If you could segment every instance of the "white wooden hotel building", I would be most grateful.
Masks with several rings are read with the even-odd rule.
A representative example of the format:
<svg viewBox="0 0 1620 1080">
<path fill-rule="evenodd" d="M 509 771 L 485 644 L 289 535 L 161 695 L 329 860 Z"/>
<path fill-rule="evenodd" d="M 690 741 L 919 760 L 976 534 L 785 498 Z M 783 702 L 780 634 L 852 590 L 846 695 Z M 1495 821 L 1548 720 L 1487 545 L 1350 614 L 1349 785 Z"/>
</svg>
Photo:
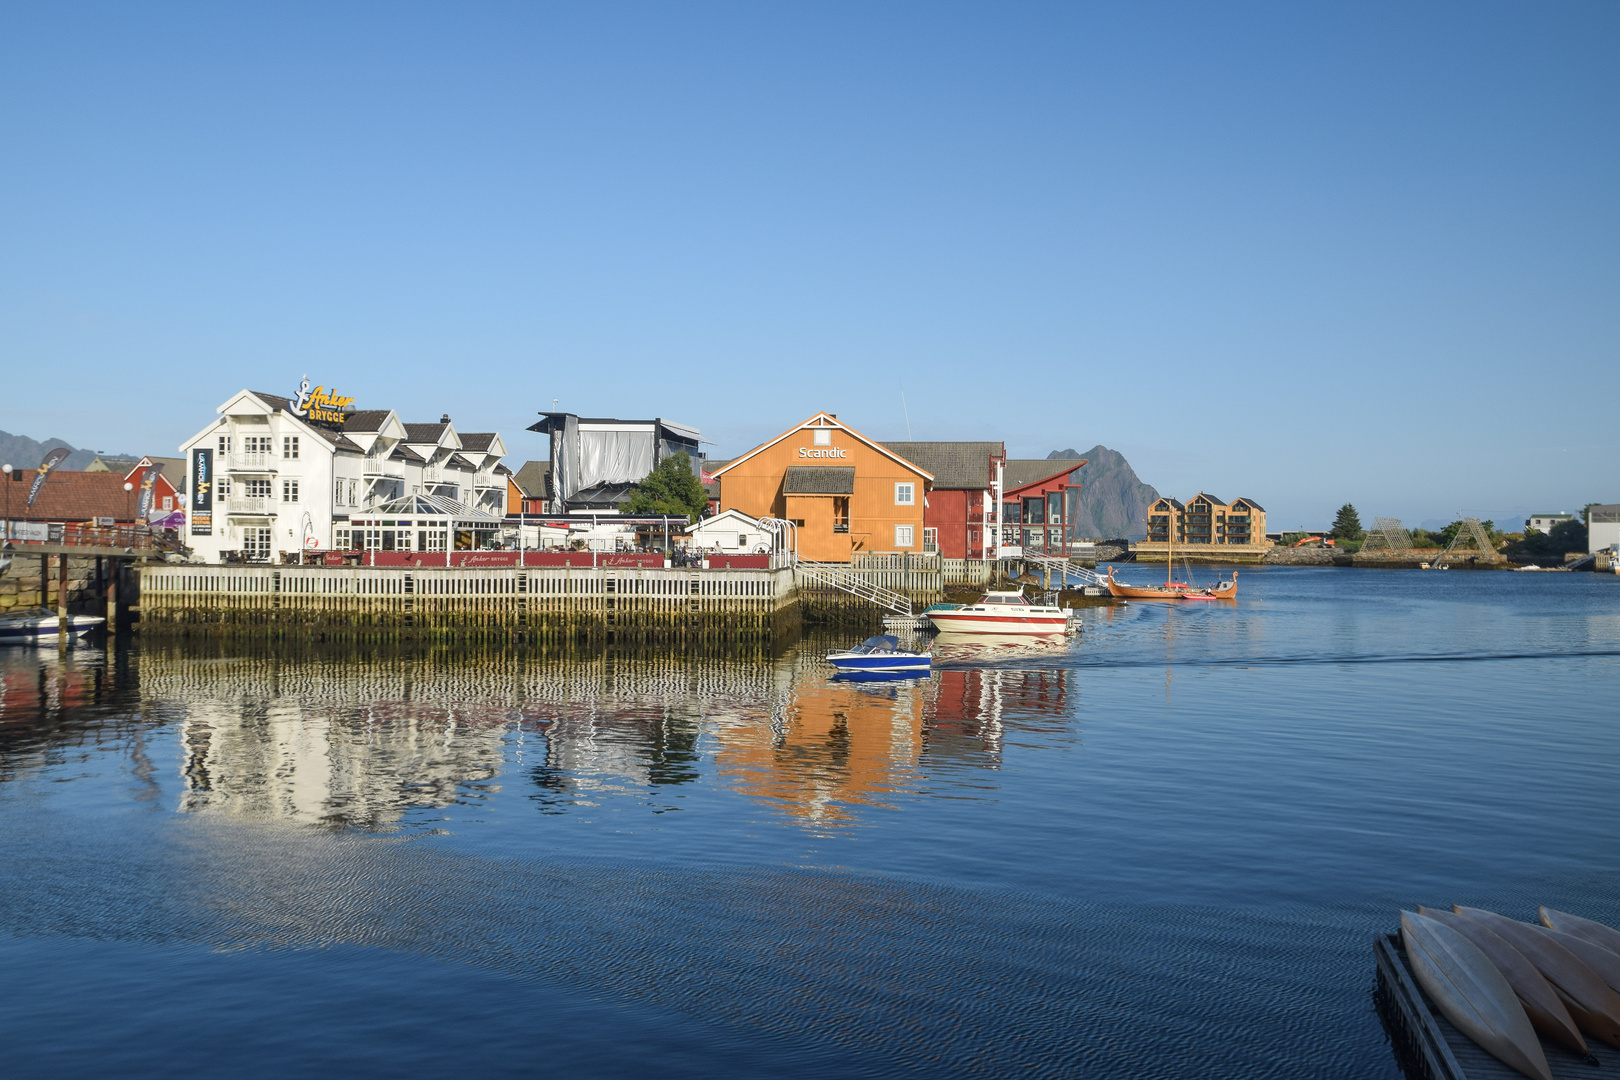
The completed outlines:
<svg viewBox="0 0 1620 1080">
<path fill-rule="evenodd" d="M 209 563 L 221 562 L 227 552 L 253 562 L 280 562 L 286 553 L 361 548 L 422 551 L 484 545 L 506 514 L 508 468 L 501 462 L 507 451 L 498 432 L 459 434 L 446 414 L 438 423 L 404 423 L 393 410 L 347 410 L 351 400 L 309 389 L 307 379 L 296 399 L 243 389 L 218 408 L 219 417 L 180 446 L 188 466 L 186 543 Z"/>
</svg>

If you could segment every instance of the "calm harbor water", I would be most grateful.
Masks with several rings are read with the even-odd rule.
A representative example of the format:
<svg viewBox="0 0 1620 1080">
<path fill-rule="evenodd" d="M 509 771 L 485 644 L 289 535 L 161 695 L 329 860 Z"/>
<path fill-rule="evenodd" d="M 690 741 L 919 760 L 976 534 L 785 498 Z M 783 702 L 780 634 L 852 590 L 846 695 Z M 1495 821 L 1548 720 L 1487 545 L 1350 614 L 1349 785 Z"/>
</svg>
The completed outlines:
<svg viewBox="0 0 1620 1080">
<path fill-rule="evenodd" d="M 1062 648 L 950 650 L 931 680 L 913 684 L 836 683 L 816 658 L 833 642 L 809 638 L 775 659 L 287 651 L 234 655 L 226 648 L 0 649 L 0 1048 L 5 1074 L 383 1075 L 439 1066 L 488 1074 L 878 1076 L 1397 1077 L 1372 1001 L 1372 935 L 1394 929 L 1398 905 L 1471 903 L 1527 918 L 1541 902 L 1620 924 L 1620 581 L 1608 575 L 1245 569 L 1238 604 L 1088 608 L 1081 637 Z"/>
</svg>

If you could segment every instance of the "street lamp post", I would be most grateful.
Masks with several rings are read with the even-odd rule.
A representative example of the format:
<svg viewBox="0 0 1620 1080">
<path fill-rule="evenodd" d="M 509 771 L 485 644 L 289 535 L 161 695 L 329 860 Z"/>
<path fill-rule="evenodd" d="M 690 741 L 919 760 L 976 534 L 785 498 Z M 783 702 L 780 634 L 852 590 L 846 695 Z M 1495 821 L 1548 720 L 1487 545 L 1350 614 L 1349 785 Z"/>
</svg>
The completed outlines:
<svg viewBox="0 0 1620 1080">
<path fill-rule="evenodd" d="M 135 485 L 129 481 L 124 481 L 123 488 L 126 494 L 126 516 L 133 526 L 134 522 L 133 515 L 133 504 L 132 493 Z"/>
<path fill-rule="evenodd" d="M 9 496 L 10 490 L 9 485 L 13 468 L 12 464 L 7 463 L 0 466 L 0 483 L 4 484 L 5 494 L 4 498 L 5 530 L 4 536 L 0 540 L 9 540 L 10 526 Z"/>
</svg>

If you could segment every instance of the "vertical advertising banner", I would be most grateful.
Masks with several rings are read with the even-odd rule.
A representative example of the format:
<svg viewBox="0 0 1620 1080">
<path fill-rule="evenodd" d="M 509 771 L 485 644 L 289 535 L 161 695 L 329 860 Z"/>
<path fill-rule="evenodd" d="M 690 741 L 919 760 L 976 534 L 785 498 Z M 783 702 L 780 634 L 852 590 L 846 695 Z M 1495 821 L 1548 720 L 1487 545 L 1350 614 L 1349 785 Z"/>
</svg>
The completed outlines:
<svg viewBox="0 0 1620 1080">
<path fill-rule="evenodd" d="M 194 448 L 190 465 L 190 503 L 189 512 L 192 536 L 212 535 L 214 451 L 210 448 Z"/>
<path fill-rule="evenodd" d="M 139 494 L 136 515 L 136 523 L 145 524 L 150 514 L 152 504 L 155 482 L 160 471 L 155 467 L 149 466 L 143 470 L 137 488 Z"/>
<path fill-rule="evenodd" d="M 71 454 L 71 450 L 64 447 L 59 447 L 50 451 L 42 460 L 30 489 L 26 505 L 31 508 L 44 484 L 49 473 Z"/>
</svg>

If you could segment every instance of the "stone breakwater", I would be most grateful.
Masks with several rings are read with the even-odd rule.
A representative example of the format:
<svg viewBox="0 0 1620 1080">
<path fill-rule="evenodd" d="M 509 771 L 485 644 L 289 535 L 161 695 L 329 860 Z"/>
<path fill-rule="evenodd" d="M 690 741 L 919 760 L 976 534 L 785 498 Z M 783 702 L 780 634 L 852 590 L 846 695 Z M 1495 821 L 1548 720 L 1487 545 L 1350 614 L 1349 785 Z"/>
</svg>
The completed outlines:
<svg viewBox="0 0 1620 1080">
<path fill-rule="evenodd" d="M 1384 551 L 1349 553 L 1318 546 L 1298 548 L 1273 548 L 1260 560 L 1264 565 L 1333 566 L 1376 568 L 1418 568 L 1425 563 L 1433 564 L 1441 557 L 1443 549 L 1414 549 L 1398 552 Z M 1457 568 L 1506 568 L 1506 557 L 1497 552 L 1464 551 L 1452 553 L 1446 560 L 1447 565 Z"/>
</svg>

